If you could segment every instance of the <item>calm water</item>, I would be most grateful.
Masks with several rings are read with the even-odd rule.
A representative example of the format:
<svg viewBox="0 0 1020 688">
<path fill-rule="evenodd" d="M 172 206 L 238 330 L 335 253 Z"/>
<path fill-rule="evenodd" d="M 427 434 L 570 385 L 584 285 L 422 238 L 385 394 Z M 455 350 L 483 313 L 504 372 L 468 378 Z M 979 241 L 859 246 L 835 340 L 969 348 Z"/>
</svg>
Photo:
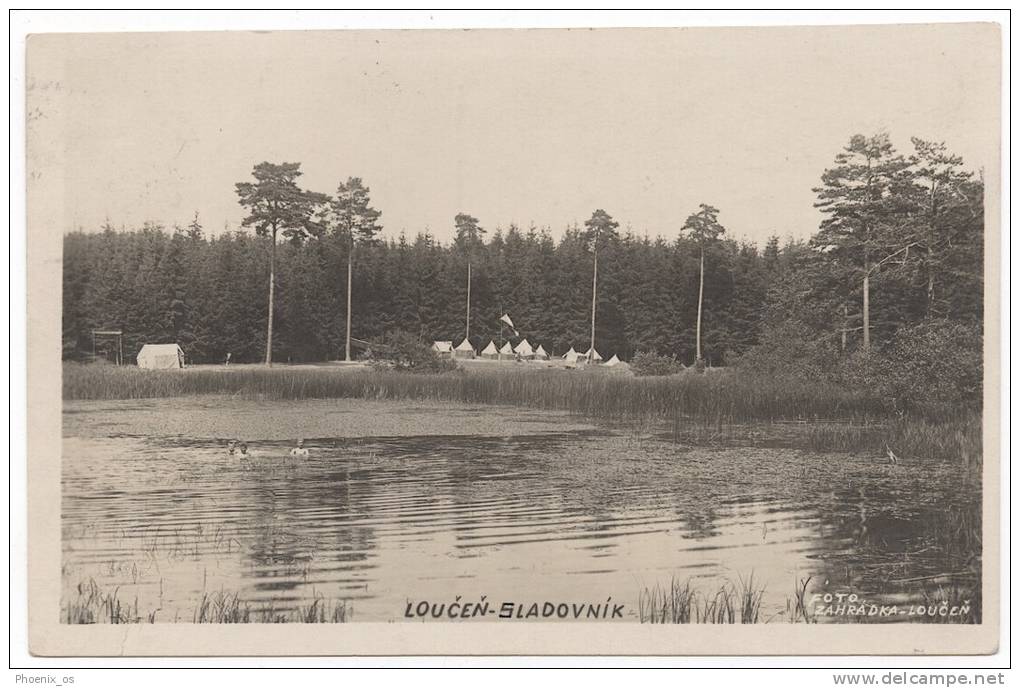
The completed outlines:
<svg viewBox="0 0 1020 688">
<path fill-rule="evenodd" d="M 286 443 L 252 443 L 256 456 L 247 467 L 226 453 L 221 441 L 155 440 L 125 436 L 100 439 L 65 438 L 62 509 L 65 603 L 80 582 L 91 579 L 159 622 L 191 622 L 202 594 L 226 591 L 259 606 L 293 610 L 319 597 L 349 600 L 353 621 L 403 621 L 407 603 L 479 600 L 483 595 L 493 603 L 621 603 L 625 621 L 637 622 L 640 590 L 681 578 L 708 592 L 753 574 L 756 587 L 764 589 L 761 618 L 783 621 L 797 581 L 809 578 L 811 592 L 857 591 L 871 600 L 920 600 L 919 582 L 890 585 L 889 579 L 909 581 L 946 570 L 923 525 L 936 513 L 967 507 L 975 498 L 935 466 L 886 466 L 875 457 L 813 454 L 799 449 L 747 447 L 688 448 L 650 437 L 635 437 L 606 430 L 504 437 L 444 436 L 309 440 L 310 458 L 290 459 Z"/>
</svg>

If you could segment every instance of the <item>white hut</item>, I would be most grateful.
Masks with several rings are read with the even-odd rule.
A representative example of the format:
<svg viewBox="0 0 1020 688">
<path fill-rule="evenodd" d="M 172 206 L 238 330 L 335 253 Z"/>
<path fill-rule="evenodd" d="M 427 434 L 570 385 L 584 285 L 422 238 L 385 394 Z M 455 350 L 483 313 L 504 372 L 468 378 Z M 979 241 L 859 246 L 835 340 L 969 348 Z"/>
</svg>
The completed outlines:
<svg viewBox="0 0 1020 688">
<path fill-rule="evenodd" d="M 503 359 L 504 357 L 511 358 L 515 355 L 512 347 L 508 341 L 503 346 L 498 353 L 498 358 Z"/>
<path fill-rule="evenodd" d="M 571 346 L 570 348 L 561 358 L 570 364 L 575 364 L 578 360 L 581 355 Z"/>
<path fill-rule="evenodd" d="M 583 356 L 587 361 L 594 362 L 600 362 L 604 360 L 602 356 L 594 348 L 590 348 Z"/>
<path fill-rule="evenodd" d="M 476 353 L 469 341 L 465 338 L 454 350 L 454 356 L 458 358 L 467 358 L 472 359 L 476 357 Z"/>
<path fill-rule="evenodd" d="M 144 344 L 136 356 L 138 367 L 146 369 L 179 369 L 184 367 L 184 352 L 178 344 Z"/>
<path fill-rule="evenodd" d="M 492 340 L 488 344 L 481 352 L 480 356 L 484 359 L 498 359 L 499 355 L 499 351 Z"/>
<path fill-rule="evenodd" d="M 534 350 L 534 358 L 537 360 L 549 360 L 549 354 L 545 350 L 541 344 Z"/>
<path fill-rule="evenodd" d="M 615 353 L 604 365 L 607 367 L 614 367 L 620 365 L 622 362 Z"/>
<path fill-rule="evenodd" d="M 522 358 L 529 359 L 534 357 L 534 350 L 525 337 L 515 348 L 514 352 Z"/>
<path fill-rule="evenodd" d="M 454 353 L 452 341 L 445 341 L 435 340 L 432 349 L 441 356 L 446 356 L 453 357 Z"/>
</svg>

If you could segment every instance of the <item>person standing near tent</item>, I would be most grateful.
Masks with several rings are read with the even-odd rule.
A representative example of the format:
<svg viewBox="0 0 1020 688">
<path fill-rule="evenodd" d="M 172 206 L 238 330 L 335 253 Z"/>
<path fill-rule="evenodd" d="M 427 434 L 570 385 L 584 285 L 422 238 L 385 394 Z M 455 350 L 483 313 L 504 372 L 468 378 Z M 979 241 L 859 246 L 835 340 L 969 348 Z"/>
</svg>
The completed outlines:
<svg viewBox="0 0 1020 688">
<path fill-rule="evenodd" d="M 227 352 L 224 365 L 229 366 L 231 359 L 231 352 Z"/>
</svg>

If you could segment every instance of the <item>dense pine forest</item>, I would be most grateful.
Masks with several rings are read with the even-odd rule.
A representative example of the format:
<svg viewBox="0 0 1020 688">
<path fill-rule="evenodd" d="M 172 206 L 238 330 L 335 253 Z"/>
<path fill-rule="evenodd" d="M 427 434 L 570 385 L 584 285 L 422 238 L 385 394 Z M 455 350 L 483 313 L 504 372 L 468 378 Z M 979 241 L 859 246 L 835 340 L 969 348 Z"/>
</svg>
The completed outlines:
<svg viewBox="0 0 1020 688">
<path fill-rule="evenodd" d="M 197 213 L 189 226 L 116 227 L 114 218 L 100 228 L 77 229 L 65 235 L 63 257 L 63 356 L 84 361 L 92 355 L 92 329 L 122 329 L 127 361 L 146 342 L 180 342 L 190 362 L 261 361 L 266 353 L 270 268 L 274 273 L 272 356 L 275 361 L 304 362 L 343 359 L 347 325 L 348 265 L 351 277 L 351 335 L 357 341 L 373 341 L 397 330 L 425 340 L 459 340 L 465 335 L 468 264 L 471 268 L 471 340 L 476 348 L 513 332 L 500 329 L 500 315 L 510 314 L 520 335 L 558 355 L 572 345 L 583 352 L 590 338 L 594 250 L 598 261 L 596 345 L 601 354 L 629 360 L 636 352 L 656 352 L 690 364 L 697 358 L 699 295 L 701 299 L 700 354 L 710 365 L 731 365 L 740 360 L 762 367 L 791 363 L 800 366 L 904 345 L 906 332 L 980 368 L 983 279 L 983 181 L 942 145 L 915 139 L 909 153 L 896 152 L 886 134 L 852 137 L 814 189 L 824 220 L 809 241 L 769 239 L 764 246 L 734 240 L 726 230 L 726 207 L 679 208 L 676 227 L 669 237 L 650 237 L 607 209 L 593 209 L 591 221 L 565 228 L 501 226 L 498 218 L 473 217 L 470 206 L 450 215 L 453 242 L 441 243 L 427 230 L 384 240 L 377 235 L 385 223 L 385 208 L 373 208 L 368 181 L 349 177 L 329 195 L 302 190 L 299 163 L 261 164 L 232 190 L 248 214 L 239 230 L 208 233 Z"/>
</svg>

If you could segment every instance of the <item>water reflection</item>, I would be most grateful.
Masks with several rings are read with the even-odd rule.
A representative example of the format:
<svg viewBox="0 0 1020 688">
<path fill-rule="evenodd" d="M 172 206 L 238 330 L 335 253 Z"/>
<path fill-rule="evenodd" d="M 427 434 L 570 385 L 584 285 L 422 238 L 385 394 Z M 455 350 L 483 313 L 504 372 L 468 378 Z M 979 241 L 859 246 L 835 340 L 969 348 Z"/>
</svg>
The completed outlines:
<svg viewBox="0 0 1020 688">
<path fill-rule="evenodd" d="M 355 621 L 402 620 L 406 600 L 451 600 L 456 595 L 502 601 L 598 602 L 609 596 L 626 604 L 627 619 L 636 619 L 639 590 L 679 576 L 712 585 L 753 574 L 764 590 L 763 617 L 782 618 L 797 581 L 812 578 L 812 588 L 858 587 L 877 594 L 903 595 L 890 581 L 919 579 L 945 568 L 924 527 L 941 508 L 969 509 L 975 500 L 934 465 L 877 471 L 867 457 L 821 457 L 798 449 L 755 447 L 694 448 L 619 433 L 580 432 L 509 437 L 444 436 L 306 440 L 312 456 L 304 460 L 285 457 L 290 444 L 263 443 L 248 466 L 225 454 L 221 443 L 133 438 L 65 439 L 62 513 L 65 593 L 89 577 L 138 599 L 139 608 L 157 610 L 156 621 L 189 621 L 202 594 L 223 590 L 277 610 L 292 609 L 319 596 L 352 601 Z"/>
</svg>

